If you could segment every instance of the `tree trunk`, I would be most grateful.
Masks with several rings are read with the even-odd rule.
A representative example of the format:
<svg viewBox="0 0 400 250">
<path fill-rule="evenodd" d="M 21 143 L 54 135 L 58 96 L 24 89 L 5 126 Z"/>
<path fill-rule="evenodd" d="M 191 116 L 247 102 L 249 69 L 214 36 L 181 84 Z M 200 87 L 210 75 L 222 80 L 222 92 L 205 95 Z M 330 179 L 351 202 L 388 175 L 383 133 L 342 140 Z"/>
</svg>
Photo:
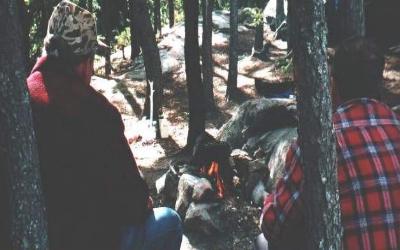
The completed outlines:
<svg viewBox="0 0 400 250">
<path fill-rule="evenodd" d="M 175 19 L 175 11 L 174 0 L 168 0 L 168 4 L 169 18 L 169 25 L 171 29 L 174 25 Z"/>
<path fill-rule="evenodd" d="M 79 0 L 78 5 L 79 6 L 86 9 L 87 7 L 87 1 L 85 0 Z"/>
<path fill-rule="evenodd" d="M 364 4 L 364 0 L 359 0 L 347 1 L 343 0 L 339 1 L 338 10 L 338 15 L 339 15 L 338 19 L 340 22 L 340 26 L 341 42 L 347 38 L 354 36 L 365 36 L 365 21 Z"/>
<path fill-rule="evenodd" d="M 88 0 L 88 2 L 87 6 L 89 11 L 92 12 L 93 12 L 93 0 Z"/>
<path fill-rule="evenodd" d="M 298 0 L 291 2 L 293 8 L 292 25 L 293 38 L 295 80 L 298 84 L 299 140 L 305 179 L 304 190 L 304 202 L 306 209 L 307 249 L 341 249 L 341 229 L 339 200 L 337 179 L 335 138 L 333 134 L 331 104 L 329 89 L 329 81 L 326 50 L 326 27 L 323 0 Z"/>
<path fill-rule="evenodd" d="M 131 60 L 133 61 L 140 53 L 140 46 L 138 41 L 137 34 L 135 33 L 134 14 L 134 10 L 133 8 L 134 4 L 134 0 L 129 0 L 128 4 L 129 10 L 130 28 L 131 47 Z"/>
<path fill-rule="evenodd" d="M 161 37 L 161 15 L 160 11 L 161 7 L 160 0 L 154 0 L 154 32 L 156 35 L 158 31 L 159 33 L 159 37 Z"/>
<path fill-rule="evenodd" d="M 105 34 L 105 42 L 110 48 L 110 50 L 106 50 L 104 55 L 105 59 L 105 74 L 107 78 L 111 73 L 112 68 L 111 61 L 111 54 L 112 42 L 113 38 L 112 33 L 113 25 L 115 21 L 113 17 L 113 9 L 114 11 L 113 4 L 114 4 L 112 0 L 103 0 L 99 2 L 101 5 L 101 20 L 102 24 Z"/>
<path fill-rule="evenodd" d="M 255 30 L 254 50 L 254 53 L 257 53 L 262 51 L 263 50 L 264 38 L 264 20 L 261 20 L 261 21 L 257 23 Z M 257 6 L 258 10 L 262 13 L 265 7 L 269 0 L 268 1 L 264 0 L 258 0 L 257 2 Z"/>
<path fill-rule="evenodd" d="M 205 109 L 203 104 L 204 100 L 204 93 L 201 76 L 200 59 L 199 51 L 198 30 L 199 2 L 196 0 L 184 0 L 185 31 L 185 43 L 184 48 L 185 60 L 186 78 L 188 91 L 189 111 L 189 128 L 186 148 L 191 149 L 194 145 L 197 136 L 205 131 Z"/>
<path fill-rule="evenodd" d="M 277 30 L 282 23 L 285 19 L 284 6 L 284 0 L 276 0 L 276 24 Z"/>
<path fill-rule="evenodd" d="M 203 22 L 202 45 L 202 64 L 203 80 L 205 96 L 205 104 L 207 112 L 212 112 L 216 110 L 216 107 L 214 99 L 213 86 L 213 76 L 214 72 L 213 69 L 212 46 L 212 15 L 214 0 L 203 0 L 202 9 Z"/>
<path fill-rule="evenodd" d="M 154 90 L 153 117 L 156 124 L 156 137 L 161 138 L 159 119 L 159 115 L 161 111 L 162 98 L 163 94 L 162 77 L 162 71 L 159 50 L 156 41 L 150 18 L 149 11 L 146 0 L 133 0 L 134 5 L 133 10 L 133 22 L 136 36 L 142 49 L 147 81 L 153 82 Z M 150 94 L 149 85 L 147 85 L 147 93 L 145 103 L 145 107 L 150 107 Z M 150 108 L 144 108 L 144 115 L 150 118 Z"/>
<path fill-rule="evenodd" d="M 237 92 L 237 84 L 238 62 L 238 6 L 238 0 L 230 0 L 230 27 L 229 50 L 229 68 L 228 77 L 227 90 L 226 95 L 228 99 L 232 98 Z"/>
<path fill-rule="evenodd" d="M 22 38 L 23 52 L 25 67 L 26 72 L 30 72 L 30 66 L 29 68 L 30 62 L 29 52 L 30 48 L 30 40 L 29 36 L 30 28 L 30 24 L 28 20 L 29 19 L 28 17 L 27 6 L 24 0 L 17 0 L 18 7 L 17 7 L 20 11 L 19 13 L 21 26 L 22 28 Z"/>
<path fill-rule="evenodd" d="M 4 214 L 0 215 L 3 222 L 8 223 L 7 236 L 3 234 L 0 238 L 5 238 L 7 242 L 0 243 L 4 249 L 48 249 L 47 228 L 44 201 L 41 186 L 40 170 L 36 142 L 34 135 L 30 101 L 26 87 L 25 65 L 23 53 L 21 26 L 19 22 L 18 10 L 16 0 L 10 1 L 0 1 L 0 19 L 2 24 L 0 28 L 0 63 L 2 67 L 0 74 L 0 159 L 2 186 L 0 192 L 1 202 L 0 209 L 8 214 L 4 220 Z M 7 203 L 9 208 L 3 208 Z M 3 225 L 0 229 L 7 227 Z"/>
</svg>

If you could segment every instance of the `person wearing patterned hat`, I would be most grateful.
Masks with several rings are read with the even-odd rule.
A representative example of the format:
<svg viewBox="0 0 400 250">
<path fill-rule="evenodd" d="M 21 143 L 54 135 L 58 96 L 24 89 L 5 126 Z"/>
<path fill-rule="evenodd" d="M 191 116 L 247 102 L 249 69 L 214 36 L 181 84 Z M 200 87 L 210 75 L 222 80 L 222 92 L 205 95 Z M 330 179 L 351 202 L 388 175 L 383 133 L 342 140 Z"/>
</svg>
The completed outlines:
<svg viewBox="0 0 400 250">
<path fill-rule="evenodd" d="M 37 62 L 27 80 L 27 84 L 30 95 L 40 160 L 42 179 L 47 211 L 50 248 L 59 250 L 100 249 L 108 250 L 121 249 L 179 249 L 182 237 L 181 221 L 176 212 L 168 208 L 153 208 L 148 188 L 137 166 L 124 134 L 124 126 L 119 112 L 106 98 L 91 87 L 90 82 L 93 71 L 94 54 L 98 45 L 95 18 L 91 13 L 68 1 L 61 1 L 54 9 L 49 21 L 47 34 L 44 40 L 44 54 Z"/>
</svg>

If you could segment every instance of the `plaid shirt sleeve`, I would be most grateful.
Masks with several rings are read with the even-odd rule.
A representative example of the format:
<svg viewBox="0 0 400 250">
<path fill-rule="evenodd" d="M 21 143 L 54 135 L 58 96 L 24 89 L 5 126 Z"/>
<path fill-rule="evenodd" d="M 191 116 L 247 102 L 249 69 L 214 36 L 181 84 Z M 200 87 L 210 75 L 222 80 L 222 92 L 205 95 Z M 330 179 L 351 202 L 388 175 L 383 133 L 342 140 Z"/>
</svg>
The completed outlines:
<svg viewBox="0 0 400 250">
<path fill-rule="evenodd" d="M 273 242 L 278 239 L 283 228 L 291 225 L 291 222 L 297 221 L 303 213 L 303 205 L 301 195 L 303 188 L 303 171 L 300 165 L 300 152 L 297 142 L 291 146 L 288 152 L 285 165 L 284 177 L 279 180 L 275 190 L 265 198 L 263 211 L 261 217 L 261 229 L 268 241 Z"/>
</svg>

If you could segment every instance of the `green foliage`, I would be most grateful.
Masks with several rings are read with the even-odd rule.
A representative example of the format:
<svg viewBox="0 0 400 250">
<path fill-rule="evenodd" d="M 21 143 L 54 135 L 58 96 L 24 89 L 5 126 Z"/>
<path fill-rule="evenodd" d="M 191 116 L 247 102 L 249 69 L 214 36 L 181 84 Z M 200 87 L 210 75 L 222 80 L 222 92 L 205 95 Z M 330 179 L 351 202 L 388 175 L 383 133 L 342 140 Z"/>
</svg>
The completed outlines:
<svg viewBox="0 0 400 250">
<path fill-rule="evenodd" d="M 130 27 L 126 27 L 125 29 L 116 36 L 116 43 L 117 47 L 125 47 L 129 45 L 130 45 L 131 41 L 130 36 Z"/>
<path fill-rule="evenodd" d="M 275 66 L 278 71 L 285 75 L 292 75 L 293 71 L 293 66 L 294 68 L 293 61 L 293 57 L 291 52 L 289 52 L 287 56 L 283 58 L 277 59 L 276 63 L 275 61 Z"/>
<path fill-rule="evenodd" d="M 262 10 L 261 10 L 258 8 L 246 7 L 242 9 L 239 14 L 239 21 L 240 23 L 244 23 L 250 26 L 254 27 L 263 22 L 263 17 Z"/>
</svg>

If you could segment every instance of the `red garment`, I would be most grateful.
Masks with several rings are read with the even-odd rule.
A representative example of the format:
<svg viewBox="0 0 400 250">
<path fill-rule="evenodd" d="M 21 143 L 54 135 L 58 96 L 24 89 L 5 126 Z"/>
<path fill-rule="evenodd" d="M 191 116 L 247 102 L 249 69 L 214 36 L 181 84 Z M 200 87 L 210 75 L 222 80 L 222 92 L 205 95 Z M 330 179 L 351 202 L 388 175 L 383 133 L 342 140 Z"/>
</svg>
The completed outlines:
<svg viewBox="0 0 400 250">
<path fill-rule="evenodd" d="M 39 153 L 43 186 L 47 210 L 50 245 L 50 249 L 118 249 L 121 226 L 143 223 L 148 213 L 147 205 L 148 195 L 148 188 L 140 174 L 124 134 L 124 126 L 120 115 L 116 108 L 107 101 L 105 97 L 98 93 L 91 87 L 86 85 L 76 76 L 49 58 L 44 57 L 39 59 L 27 81 L 30 94 Z"/>
<path fill-rule="evenodd" d="M 375 100 L 365 98 L 350 101 L 339 107 L 333 118 L 336 136 L 338 177 L 342 224 L 344 231 L 342 244 L 344 249 L 354 250 L 383 249 L 381 250 L 400 249 L 400 119 L 389 107 Z M 279 181 L 275 191 L 266 197 L 261 220 L 261 225 L 264 235 L 272 242 L 280 237 L 281 231 L 286 227 L 290 227 L 292 221 L 301 220 L 304 214 L 304 207 L 302 199 L 303 183 L 303 172 L 300 163 L 300 151 L 298 145 L 293 145 L 287 156 L 284 178 Z"/>
</svg>

